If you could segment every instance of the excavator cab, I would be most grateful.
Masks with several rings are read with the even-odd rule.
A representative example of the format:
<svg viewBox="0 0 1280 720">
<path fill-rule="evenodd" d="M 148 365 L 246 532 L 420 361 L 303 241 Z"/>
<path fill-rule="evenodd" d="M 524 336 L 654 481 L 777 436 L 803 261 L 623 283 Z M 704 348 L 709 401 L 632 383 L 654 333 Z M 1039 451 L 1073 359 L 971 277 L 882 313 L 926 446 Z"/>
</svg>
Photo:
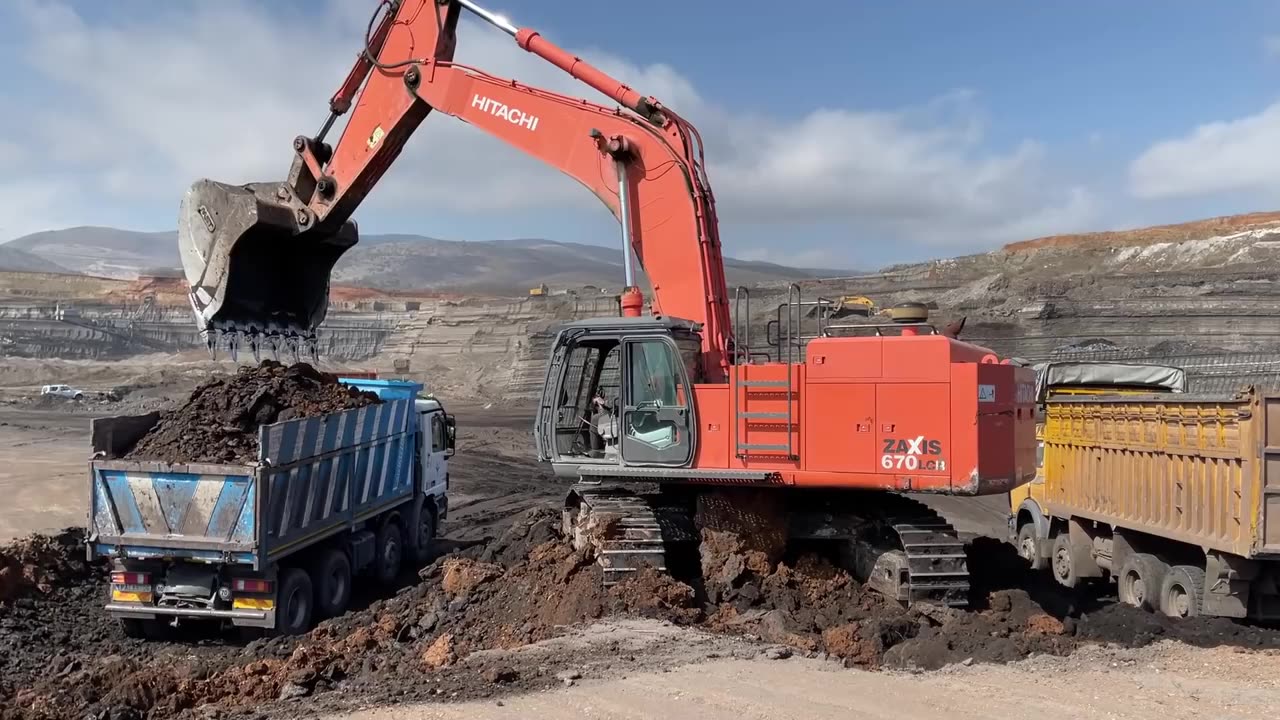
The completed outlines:
<svg viewBox="0 0 1280 720">
<path fill-rule="evenodd" d="M 316 330 L 326 315 L 331 271 L 341 255 L 358 242 L 357 226 L 348 220 L 335 228 L 316 223 L 314 214 L 295 196 L 287 184 L 261 183 L 237 186 L 201 179 L 186 192 L 180 205 L 178 231 L 180 255 L 199 329 L 212 351 L 224 337 L 233 353 L 243 338 L 257 352 L 259 342 L 268 345 L 277 355 L 283 346 L 297 352 L 299 346 L 314 342 Z"/>
<path fill-rule="evenodd" d="M 701 341 L 696 324 L 676 319 L 645 317 L 641 318 L 601 318 L 571 324 L 561 328 L 554 343 L 535 430 L 541 460 L 550 462 L 558 475 L 578 477 L 584 465 L 629 468 L 678 468 L 690 466 L 697 450 L 697 426 L 691 381 L 697 380 Z"/>
</svg>

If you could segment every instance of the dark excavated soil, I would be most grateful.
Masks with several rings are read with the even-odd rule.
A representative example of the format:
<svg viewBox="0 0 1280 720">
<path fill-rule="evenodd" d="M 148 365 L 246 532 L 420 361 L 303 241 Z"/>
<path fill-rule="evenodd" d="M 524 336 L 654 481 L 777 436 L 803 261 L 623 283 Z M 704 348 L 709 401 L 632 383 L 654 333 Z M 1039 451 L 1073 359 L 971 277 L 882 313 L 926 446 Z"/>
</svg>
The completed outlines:
<svg viewBox="0 0 1280 720">
<path fill-rule="evenodd" d="M 503 652 L 563 634 L 567 628 L 610 616 L 640 616 L 787 646 L 801 653 L 837 658 L 849 666 L 933 669 L 957 662 L 1006 662 L 1037 654 L 1065 655 L 1086 641 L 1142 646 L 1163 638 L 1201 646 L 1280 647 L 1280 632 L 1219 619 L 1174 620 L 1098 600 L 1097 595 L 1070 595 L 1028 573 L 1008 545 L 980 538 L 970 548 L 974 580 L 973 608 L 963 611 L 927 607 L 908 610 L 882 600 L 819 556 L 803 555 L 774 562 L 729 535 L 704 535 L 701 590 L 648 570 L 610 589 L 602 588 L 599 567 L 560 538 L 557 512 L 543 508 L 520 514 L 498 537 L 434 561 L 397 594 L 327 622 L 302 638 L 279 638 L 238 645 L 216 637 L 187 637 L 147 643 L 125 640 L 100 611 L 104 583 L 98 570 L 75 563 L 75 543 L 38 539 L 23 545 L 61 548 L 60 554 L 38 553 L 53 569 L 0 604 L 0 719 L 133 718 L 208 717 L 281 717 L 359 702 L 479 698 L 554 686 L 558 671 L 579 666 L 583 659 L 572 651 L 537 655 Z"/>
<path fill-rule="evenodd" d="M 258 429 L 263 425 L 298 418 L 312 417 L 379 403 L 377 395 L 338 383 L 337 376 L 319 371 L 305 363 L 286 366 L 267 359 L 257 367 L 242 368 L 234 376 L 214 378 L 197 387 L 181 406 L 162 415 L 159 421 L 124 457 L 131 460 L 149 460 L 176 463 L 247 463 L 258 459 Z"/>
</svg>

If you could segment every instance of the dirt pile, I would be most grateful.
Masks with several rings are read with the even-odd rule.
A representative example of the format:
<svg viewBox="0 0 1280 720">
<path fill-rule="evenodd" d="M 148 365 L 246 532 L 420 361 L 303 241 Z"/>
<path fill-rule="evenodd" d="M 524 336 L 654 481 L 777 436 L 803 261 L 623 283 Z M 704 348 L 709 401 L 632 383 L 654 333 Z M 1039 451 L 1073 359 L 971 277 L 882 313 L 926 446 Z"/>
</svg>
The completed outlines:
<svg viewBox="0 0 1280 720">
<path fill-rule="evenodd" d="M 336 375 L 320 372 L 305 362 L 287 366 L 267 359 L 256 367 L 243 367 L 234 376 L 214 378 L 198 386 L 181 406 L 162 415 L 159 421 L 124 457 L 133 460 L 157 460 L 174 463 L 245 463 L 255 461 L 259 448 L 257 432 L 260 426 L 291 419 L 311 417 L 380 403 L 377 395 L 340 384 Z"/>
<path fill-rule="evenodd" d="M 16 680 L 0 685 L 0 720 L 43 720 L 67 717 L 164 719 L 174 717 L 296 716 L 303 697 L 311 710 L 359 702 L 481 698 L 560 685 L 583 667 L 582 649 L 553 649 L 567 629 L 610 616 L 638 616 L 769 643 L 757 650 L 777 659 L 793 653 L 827 657 L 851 667 L 937 668 L 954 663 L 1011 661 L 1039 653 L 1061 655 L 1088 641 L 1140 646 L 1165 638 L 1199 644 L 1280 648 L 1280 632 L 1211 619 L 1178 622 L 1121 606 L 1100 604 L 1096 598 L 1068 596 L 1030 581 L 1010 547 L 992 540 L 970 546 L 975 593 L 973 609 L 963 611 L 933 606 L 904 609 L 865 589 L 826 559 L 810 553 L 773 559 L 765 552 L 722 533 L 705 539 L 702 569 L 707 579 L 684 583 L 647 569 L 607 590 L 590 554 L 573 550 L 560 535 L 558 513 L 547 508 L 524 512 L 496 538 L 437 560 L 419 573 L 418 581 L 391 597 L 323 623 L 305 637 L 258 640 L 239 648 L 212 642 L 193 645 L 121 641 L 98 609 L 53 630 L 73 637 L 42 638 L 34 621 L 15 626 L 13 647 L 41 645 L 42 662 L 0 668 Z M 626 670 L 644 665 L 625 650 L 609 646 L 595 651 Z M 66 611 L 46 606 L 45 617 L 59 617 Z"/>
<path fill-rule="evenodd" d="M 55 536 L 37 535 L 5 545 L 0 545 L 0 606 L 24 598 L 34 593 L 49 594 L 55 589 L 83 581 L 91 572 L 84 559 L 83 530 L 68 529 Z"/>
<path fill-rule="evenodd" d="M 518 666 L 500 653 L 559 635 L 569 626 L 610 615 L 634 615 L 690 621 L 700 616 L 689 588 L 652 572 L 606 591 L 598 568 L 587 554 L 575 551 L 557 537 L 558 513 L 541 510 L 527 513 L 496 540 L 439 560 L 421 571 L 421 582 L 364 609 L 321 624 L 307 636 L 253 641 L 234 659 L 225 656 L 187 663 L 168 656 L 161 662 L 117 655 L 59 658 L 52 674 L 0 697 L 0 718 L 130 717 L 167 718 L 196 707 L 240 708 L 342 688 L 344 692 L 373 697 L 485 697 L 503 689 L 546 687 L 559 683 L 554 673 L 564 667 Z"/>
</svg>

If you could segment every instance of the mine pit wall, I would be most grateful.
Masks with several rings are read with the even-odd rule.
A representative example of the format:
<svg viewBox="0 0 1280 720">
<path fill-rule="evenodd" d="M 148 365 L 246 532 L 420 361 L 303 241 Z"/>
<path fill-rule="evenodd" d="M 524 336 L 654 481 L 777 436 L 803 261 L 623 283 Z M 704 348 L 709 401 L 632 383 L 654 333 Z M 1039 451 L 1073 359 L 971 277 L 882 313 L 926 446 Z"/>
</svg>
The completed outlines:
<svg viewBox="0 0 1280 720">
<path fill-rule="evenodd" d="M 454 300 L 419 298 L 335 298 L 318 338 L 321 358 L 333 364 L 417 380 L 451 398 L 489 402 L 506 401 L 532 404 L 540 388 L 554 329 L 560 322 L 619 314 L 617 295 L 584 297 L 564 296 Z M 161 299 L 122 292 L 122 282 L 70 276 L 51 284 L 43 274 L 7 273 L 0 296 L 0 356 L 108 361 L 152 353 L 178 353 L 204 347 L 188 309 L 168 297 Z M 119 293 L 120 300 L 75 299 L 77 293 Z"/>
<path fill-rule="evenodd" d="M 201 348 L 204 344 L 197 331 L 189 308 L 128 303 L 107 304 L 88 302 L 38 300 L 29 302 L 10 298 L 0 302 L 0 356 L 42 359 L 114 360 L 147 353 L 175 353 Z M 381 314 L 334 312 L 318 333 L 321 355 L 339 361 L 362 361 L 376 356 L 396 323 Z"/>
<path fill-rule="evenodd" d="M 619 315 L 618 296 L 580 298 L 552 296 L 535 298 L 470 300 L 459 302 L 444 300 L 424 300 L 417 311 L 403 312 L 380 352 L 370 360 L 370 368 L 391 377 L 403 377 L 423 383 L 428 390 L 439 389 L 448 400 L 502 402 L 512 406 L 532 406 L 541 390 L 548 356 L 555 331 L 560 322 Z M 408 373 L 396 369 L 397 361 L 408 364 Z"/>
<path fill-rule="evenodd" d="M 1280 284 L 1273 282 L 1280 262 L 1239 263 L 1223 267 L 1143 272 L 1127 264 L 1111 272 L 1105 259 L 1096 259 L 1096 272 L 1078 271 L 1091 260 L 1074 256 L 1067 273 L 1047 250 L 1038 254 L 1045 267 L 1026 270 L 1029 260 L 992 254 L 907 266 L 881 274 L 802 284 L 802 300 L 864 294 L 883 308 L 908 301 L 933 304 L 931 321 L 939 328 L 952 320 L 967 317 L 962 339 L 988 347 L 1001 356 L 1041 360 L 1053 359 L 1130 360 L 1186 366 L 1193 388 L 1228 388 L 1247 382 L 1280 387 L 1280 370 L 1274 358 L 1280 357 Z M 775 307 L 786 300 L 786 284 L 778 283 L 751 291 L 751 337 L 753 349 L 764 346 L 765 323 L 775 318 Z M 837 322 L 887 322 L 882 318 L 846 318 Z M 804 333 L 816 333 L 815 321 L 805 318 Z M 1124 249 L 1104 255 L 1125 256 Z"/>
</svg>

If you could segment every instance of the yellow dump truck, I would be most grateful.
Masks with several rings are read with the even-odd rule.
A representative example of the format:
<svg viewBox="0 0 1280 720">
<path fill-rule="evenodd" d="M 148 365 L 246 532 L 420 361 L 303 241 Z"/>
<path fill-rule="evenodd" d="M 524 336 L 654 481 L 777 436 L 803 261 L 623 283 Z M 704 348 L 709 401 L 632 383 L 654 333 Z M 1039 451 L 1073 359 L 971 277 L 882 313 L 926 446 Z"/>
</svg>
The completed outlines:
<svg viewBox="0 0 1280 720">
<path fill-rule="evenodd" d="M 1174 616 L 1211 615 L 1260 619 L 1280 619 L 1280 398 L 1247 388 L 1234 394 L 1117 391 L 1099 394 L 1047 391 L 1044 406 L 1042 479 L 1011 494 L 1012 526 L 1021 553 L 1064 586 L 1073 587 L 1090 577 L 1114 582 L 1121 602 Z"/>
</svg>

